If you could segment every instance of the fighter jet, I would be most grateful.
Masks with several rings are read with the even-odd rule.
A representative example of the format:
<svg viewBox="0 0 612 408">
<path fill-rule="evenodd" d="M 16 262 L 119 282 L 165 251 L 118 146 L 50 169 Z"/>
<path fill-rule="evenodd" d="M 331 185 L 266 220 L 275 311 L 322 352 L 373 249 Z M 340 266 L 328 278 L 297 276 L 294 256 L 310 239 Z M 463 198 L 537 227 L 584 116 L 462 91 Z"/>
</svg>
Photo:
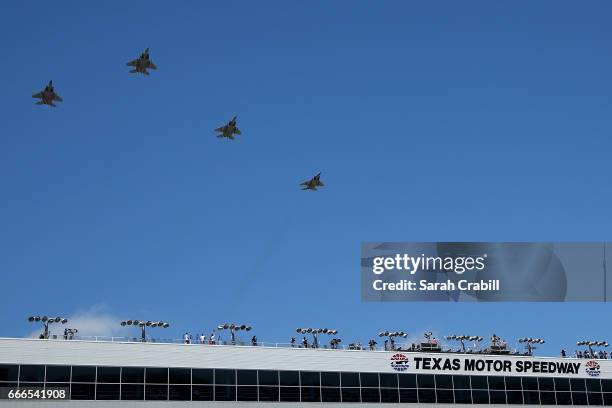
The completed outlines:
<svg viewBox="0 0 612 408">
<path fill-rule="evenodd" d="M 233 140 L 235 135 L 241 135 L 241 131 L 237 126 L 237 116 L 234 116 L 227 124 L 214 130 L 220 134 L 216 136 L 220 138 L 226 137 Z"/>
<path fill-rule="evenodd" d="M 36 105 L 48 105 L 53 107 L 57 107 L 53 102 L 63 102 L 63 100 L 55 91 L 51 80 L 48 84 L 44 89 L 44 90 L 31 96 L 37 99 L 42 99 L 36 103 Z"/>
<path fill-rule="evenodd" d="M 321 173 L 320 171 L 319 173 L 309 180 L 304 182 L 299 185 L 304 186 L 306 186 L 301 190 L 317 190 L 317 187 L 321 187 L 325 185 L 320 181 L 320 177 Z"/>
<path fill-rule="evenodd" d="M 157 66 L 150 60 L 149 52 L 149 48 L 146 48 L 144 52 L 136 59 L 132 61 L 127 63 L 127 66 L 131 66 L 136 68 L 128 72 L 133 73 L 141 73 L 145 75 L 149 75 L 148 69 L 152 69 L 156 70 Z"/>
</svg>

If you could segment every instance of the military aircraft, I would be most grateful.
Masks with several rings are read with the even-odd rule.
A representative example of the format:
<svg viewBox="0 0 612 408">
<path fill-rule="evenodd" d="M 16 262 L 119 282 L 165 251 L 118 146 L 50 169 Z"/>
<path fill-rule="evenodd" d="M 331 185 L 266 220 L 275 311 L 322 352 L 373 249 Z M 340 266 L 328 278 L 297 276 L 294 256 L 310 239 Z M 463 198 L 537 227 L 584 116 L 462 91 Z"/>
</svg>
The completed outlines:
<svg viewBox="0 0 612 408">
<path fill-rule="evenodd" d="M 304 186 L 306 186 L 301 190 L 317 190 L 317 187 L 321 187 L 325 185 L 320 181 L 320 177 L 321 173 L 320 171 L 319 173 L 309 180 L 304 182 L 299 185 Z"/>
<path fill-rule="evenodd" d="M 36 105 L 48 105 L 53 107 L 57 107 L 53 102 L 63 102 L 63 100 L 55 91 L 51 80 L 48 84 L 44 89 L 44 90 L 31 96 L 37 99 L 42 99 L 36 103 Z"/>
<path fill-rule="evenodd" d="M 127 63 L 127 66 L 131 66 L 136 68 L 128 72 L 133 73 L 141 73 L 145 75 L 149 75 L 148 69 L 152 69 L 156 70 L 157 66 L 150 60 L 149 52 L 149 48 L 146 48 L 144 52 L 136 59 L 132 61 Z"/>
<path fill-rule="evenodd" d="M 227 124 L 214 130 L 220 134 L 216 136 L 220 138 L 226 137 L 233 140 L 235 135 L 241 135 L 241 131 L 237 126 L 237 116 L 234 116 Z"/>
</svg>

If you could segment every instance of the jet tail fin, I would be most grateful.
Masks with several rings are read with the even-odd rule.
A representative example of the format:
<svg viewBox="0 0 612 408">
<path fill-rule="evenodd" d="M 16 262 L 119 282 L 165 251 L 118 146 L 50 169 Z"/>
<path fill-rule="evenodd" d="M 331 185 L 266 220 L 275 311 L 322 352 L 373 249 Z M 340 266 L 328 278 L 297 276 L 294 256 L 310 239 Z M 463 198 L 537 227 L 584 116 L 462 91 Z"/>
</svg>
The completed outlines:
<svg viewBox="0 0 612 408">
<path fill-rule="evenodd" d="M 130 71 L 128 72 L 130 73 L 137 73 L 137 70 L 135 69 Z"/>
</svg>

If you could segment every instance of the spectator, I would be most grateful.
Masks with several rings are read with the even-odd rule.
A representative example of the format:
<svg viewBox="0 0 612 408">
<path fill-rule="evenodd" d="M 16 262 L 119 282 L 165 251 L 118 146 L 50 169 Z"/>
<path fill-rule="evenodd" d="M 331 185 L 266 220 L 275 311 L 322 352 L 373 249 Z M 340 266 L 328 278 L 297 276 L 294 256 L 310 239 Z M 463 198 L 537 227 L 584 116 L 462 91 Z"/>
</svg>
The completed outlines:
<svg viewBox="0 0 612 408">
<path fill-rule="evenodd" d="M 389 350 L 388 342 L 389 343 L 388 339 L 387 338 L 384 342 L 384 350 L 387 350 L 385 351 Z"/>
<path fill-rule="evenodd" d="M 189 334 L 186 332 L 185 331 L 184 338 L 184 344 L 189 344 Z"/>
<path fill-rule="evenodd" d="M 302 345 L 304 348 L 308 348 L 308 341 L 306 337 L 304 336 L 302 340 Z"/>
<path fill-rule="evenodd" d="M 206 344 L 206 337 L 204 333 L 203 332 L 200 336 L 200 344 Z"/>
<path fill-rule="evenodd" d="M 295 347 L 296 339 L 293 335 L 290 340 L 291 347 Z"/>
<path fill-rule="evenodd" d="M 251 340 L 251 342 L 253 346 L 257 346 L 257 339 L 255 335 L 254 335 Z"/>
<path fill-rule="evenodd" d="M 371 350 L 375 350 L 375 347 L 377 343 L 375 340 L 371 339 L 368 344 L 369 344 L 369 349 Z"/>
<path fill-rule="evenodd" d="M 215 343 L 215 334 L 214 329 L 212 333 L 211 332 L 210 340 L 210 344 L 214 345 Z"/>
<path fill-rule="evenodd" d="M 561 357 L 565 358 L 566 356 L 566 351 L 563 349 L 561 349 Z"/>
</svg>

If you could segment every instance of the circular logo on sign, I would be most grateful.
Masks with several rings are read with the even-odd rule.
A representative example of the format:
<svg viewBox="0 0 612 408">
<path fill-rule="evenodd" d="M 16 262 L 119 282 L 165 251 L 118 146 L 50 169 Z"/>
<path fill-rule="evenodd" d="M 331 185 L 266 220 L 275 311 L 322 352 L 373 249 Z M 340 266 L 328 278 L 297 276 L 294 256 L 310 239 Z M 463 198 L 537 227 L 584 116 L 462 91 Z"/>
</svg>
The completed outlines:
<svg viewBox="0 0 612 408">
<path fill-rule="evenodd" d="M 392 368 L 396 371 L 404 371 L 408 369 L 409 365 L 409 361 L 407 356 L 403 354 L 399 353 L 392 355 L 390 363 Z"/>
<path fill-rule="evenodd" d="M 600 375 L 600 365 L 597 361 L 591 360 L 586 363 L 585 368 L 586 371 L 589 376 L 596 377 Z"/>
</svg>

